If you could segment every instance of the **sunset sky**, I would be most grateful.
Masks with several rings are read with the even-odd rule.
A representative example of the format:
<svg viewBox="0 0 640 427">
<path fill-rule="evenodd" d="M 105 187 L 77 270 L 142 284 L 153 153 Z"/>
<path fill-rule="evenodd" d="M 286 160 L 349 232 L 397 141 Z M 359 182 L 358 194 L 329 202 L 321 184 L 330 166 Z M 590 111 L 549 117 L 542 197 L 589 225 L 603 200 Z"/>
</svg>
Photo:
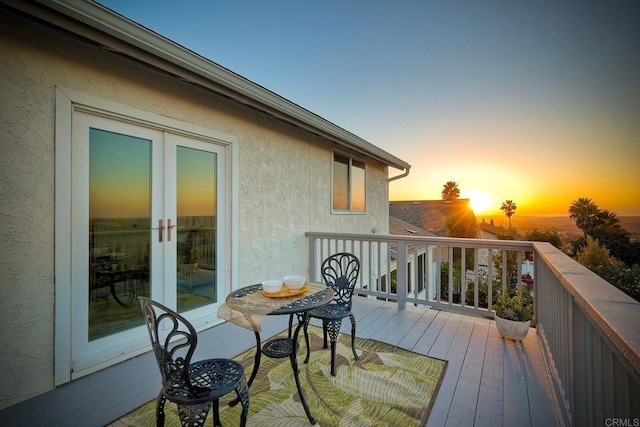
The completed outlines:
<svg viewBox="0 0 640 427">
<path fill-rule="evenodd" d="M 143 218 L 151 216 L 151 148 L 152 141 L 127 135 L 91 128 L 90 132 L 89 159 L 90 168 L 89 189 L 89 215 L 91 219 L 106 218 Z M 216 194 L 217 157 L 215 153 L 206 152 L 179 145 L 176 149 L 176 201 L 178 218 L 189 216 L 201 216 L 212 217 L 216 215 L 217 192 Z"/>
<path fill-rule="evenodd" d="M 487 213 L 500 213 L 499 207 L 506 198 L 516 202 L 518 215 L 566 215 L 572 201 L 587 196 L 601 207 L 621 215 L 640 215 L 640 2 L 631 0 L 601 1 L 403 1 L 349 0 L 307 1 L 301 0 L 241 1 L 100 0 L 102 4 L 369 141 L 413 165 L 409 176 L 390 184 L 390 200 L 440 199 L 444 182 L 457 181 L 463 197 L 483 195 L 490 200 Z"/>
</svg>

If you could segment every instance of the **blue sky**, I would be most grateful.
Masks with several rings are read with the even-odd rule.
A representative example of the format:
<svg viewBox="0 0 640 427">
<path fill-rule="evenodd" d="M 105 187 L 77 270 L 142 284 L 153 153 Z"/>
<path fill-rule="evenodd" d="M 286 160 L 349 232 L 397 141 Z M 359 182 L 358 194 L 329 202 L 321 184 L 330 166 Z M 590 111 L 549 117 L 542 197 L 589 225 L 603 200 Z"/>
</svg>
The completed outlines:
<svg viewBox="0 0 640 427">
<path fill-rule="evenodd" d="M 410 176 L 390 184 L 391 200 L 438 199 L 445 181 L 457 181 L 464 197 L 486 196 L 491 202 L 489 210 L 498 211 L 503 200 L 512 199 L 518 206 L 518 214 L 566 215 L 571 202 L 579 197 L 590 197 L 601 207 L 625 215 L 640 215 L 640 1 L 606 1 L 233 1 L 102 0 L 102 4 L 344 128 L 412 164 Z"/>
</svg>

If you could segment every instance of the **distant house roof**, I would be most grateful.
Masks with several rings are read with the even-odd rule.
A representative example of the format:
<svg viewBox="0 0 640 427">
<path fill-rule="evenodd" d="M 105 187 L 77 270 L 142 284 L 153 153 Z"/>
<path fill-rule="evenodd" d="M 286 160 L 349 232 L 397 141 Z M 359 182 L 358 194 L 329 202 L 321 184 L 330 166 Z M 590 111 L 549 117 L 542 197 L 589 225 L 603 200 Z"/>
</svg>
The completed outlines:
<svg viewBox="0 0 640 427">
<path fill-rule="evenodd" d="M 389 216 L 389 233 L 395 235 L 417 236 L 428 237 L 435 237 L 435 234 L 409 223 L 402 220 L 393 216 Z"/>
<path fill-rule="evenodd" d="M 143 64 L 160 72 L 168 74 L 182 81 L 216 93 L 235 102 L 322 137 L 342 148 L 381 162 L 405 172 L 395 178 L 407 175 L 411 166 L 406 162 L 300 106 L 188 49 L 93 1 L 61 0 L 41 0 L 37 2 L 11 2 L 8 8 L 13 8 L 24 14 L 33 16 L 43 24 L 72 36 L 102 47 L 111 52 Z"/>
<path fill-rule="evenodd" d="M 393 235 L 423 237 L 437 237 L 436 235 L 419 227 L 392 216 L 389 216 L 389 233 Z M 391 244 L 390 242 L 391 256 L 395 259 L 397 255 L 397 244 L 393 242 Z M 407 247 L 408 253 L 413 253 L 417 246 L 413 244 L 409 244 Z"/>
<path fill-rule="evenodd" d="M 446 202 L 442 200 L 392 201 L 389 205 L 389 215 L 395 217 L 415 226 L 421 228 L 438 236 L 444 237 L 448 236 L 447 218 L 453 215 L 472 215 L 475 221 L 475 216 L 469 205 L 469 199 L 459 199 L 453 202 Z"/>
<path fill-rule="evenodd" d="M 478 224 L 479 231 L 483 234 L 485 234 L 481 237 L 486 238 L 491 236 L 486 236 L 487 233 L 492 235 L 496 237 L 498 236 L 500 228 L 494 225 L 492 219 L 491 223 L 486 223 L 483 218 L 482 222 Z"/>
</svg>

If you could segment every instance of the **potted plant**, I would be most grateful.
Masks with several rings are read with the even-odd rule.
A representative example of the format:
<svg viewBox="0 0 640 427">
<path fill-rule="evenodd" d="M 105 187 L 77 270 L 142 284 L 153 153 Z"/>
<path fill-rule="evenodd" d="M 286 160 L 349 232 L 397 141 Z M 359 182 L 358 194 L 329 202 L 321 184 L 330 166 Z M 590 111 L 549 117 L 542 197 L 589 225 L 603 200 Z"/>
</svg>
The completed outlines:
<svg viewBox="0 0 640 427">
<path fill-rule="evenodd" d="M 500 290 L 498 291 L 496 301 L 492 308 L 495 310 L 495 319 L 497 328 L 502 337 L 517 340 L 521 340 L 525 338 L 530 327 L 530 322 L 533 315 L 533 296 L 530 290 L 526 286 L 511 292 Z"/>
</svg>

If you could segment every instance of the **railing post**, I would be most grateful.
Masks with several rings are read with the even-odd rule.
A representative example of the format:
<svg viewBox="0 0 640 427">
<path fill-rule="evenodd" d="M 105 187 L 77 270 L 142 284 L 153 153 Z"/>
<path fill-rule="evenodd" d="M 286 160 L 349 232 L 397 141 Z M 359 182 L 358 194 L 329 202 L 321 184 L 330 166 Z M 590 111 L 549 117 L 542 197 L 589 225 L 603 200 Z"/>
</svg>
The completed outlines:
<svg viewBox="0 0 640 427">
<path fill-rule="evenodd" d="M 312 282 L 318 282 L 317 277 L 317 272 L 316 265 L 317 267 L 316 239 L 320 239 L 315 237 L 310 237 L 309 240 L 309 280 Z"/>
<path fill-rule="evenodd" d="M 396 291 L 398 299 L 398 308 L 403 310 L 406 306 L 406 302 L 408 290 L 408 282 L 407 243 L 404 241 L 397 241 L 397 270 Z"/>
</svg>

